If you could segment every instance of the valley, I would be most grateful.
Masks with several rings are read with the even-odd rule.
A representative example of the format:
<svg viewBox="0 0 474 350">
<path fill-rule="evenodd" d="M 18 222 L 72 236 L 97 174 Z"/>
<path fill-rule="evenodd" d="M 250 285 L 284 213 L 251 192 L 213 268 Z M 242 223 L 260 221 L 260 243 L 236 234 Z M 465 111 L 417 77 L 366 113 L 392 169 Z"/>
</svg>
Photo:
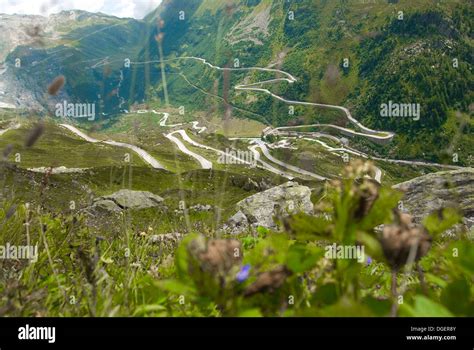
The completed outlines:
<svg viewBox="0 0 474 350">
<path fill-rule="evenodd" d="M 474 316 L 473 259 L 474 202 L 472 74 L 472 23 L 474 14 L 467 1 L 384 1 L 166 0 L 141 20 L 71 9 L 47 16 L 0 14 L 0 28 L 6 32 L 0 39 L 0 244 L 37 247 L 35 263 L 22 259 L 0 259 L 0 316 L 25 316 L 308 317 L 377 317 Z M 325 256 L 328 247 L 340 247 L 337 256 Z"/>
</svg>

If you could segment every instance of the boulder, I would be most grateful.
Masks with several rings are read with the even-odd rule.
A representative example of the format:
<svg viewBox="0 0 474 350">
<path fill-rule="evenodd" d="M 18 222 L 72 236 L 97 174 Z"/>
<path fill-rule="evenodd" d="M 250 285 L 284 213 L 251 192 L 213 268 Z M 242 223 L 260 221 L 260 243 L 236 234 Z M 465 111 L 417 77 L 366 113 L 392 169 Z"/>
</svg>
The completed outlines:
<svg viewBox="0 0 474 350">
<path fill-rule="evenodd" d="M 239 211 L 231 217 L 224 226 L 223 229 L 228 233 L 232 234 L 236 234 L 240 233 L 249 229 L 249 223 L 247 217 L 241 212 L 243 211 Z"/>
<path fill-rule="evenodd" d="M 310 214 L 313 212 L 313 205 L 310 199 L 311 190 L 307 187 L 291 181 L 286 183 L 248 197 L 237 203 L 238 212 L 224 225 L 223 229 L 228 232 L 235 234 L 246 230 L 249 226 L 254 227 L 262 226 L 267 228 L 276 229 L 277 226 L 273 218 L 275 216 L 285 216 L 294 212 L 304 212 Z"/>
<path fill-rule="evenodd" d="M 100 199 L 102 200 L 98 200 L 94 203 L 93 207 L 109 212 L 119 212 L 122 210 L 121 209 L 114 201 L 105 199 Z"/>
<path fill-rule="evenodd" d="M 124 189 L 109 195 L 103 196 L 94 199 L 93 207 L 102 209 L 108 211 L 120 211 L 124 209 L 128 209 L 137 210 L 163 206 L 163 198 L 147 191 L 135 191 Z"/>
<path fill-rule="evenodd" d="M 474 225 L 474 168 L 463 168 L 458 170 L 433 173 L 418 177 L 402 183 L 392 186 L 404 192 L 403 203 L 404 210 L 412 215 L 415 222 L 420 223 L 427 216 L 443 208 L 449 207 L 458 209 L 463 216 L 464 223 L 469 231 Z"/>
</svg>

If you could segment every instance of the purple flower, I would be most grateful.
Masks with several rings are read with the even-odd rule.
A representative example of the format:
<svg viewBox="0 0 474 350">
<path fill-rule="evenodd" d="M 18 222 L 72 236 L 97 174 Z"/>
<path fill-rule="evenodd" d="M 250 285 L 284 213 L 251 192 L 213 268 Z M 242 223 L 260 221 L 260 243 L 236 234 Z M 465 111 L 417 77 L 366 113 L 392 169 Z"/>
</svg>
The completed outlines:
<svg viewBox="0 0 474 350">
<path fill-rule="evenodd" d="M 366 264 L 367 266 L 371 264 L 372 263 L 372 259 L 369 257 L 368 256 Z"/>
<path fill-rule="evenodd" d="M 242 266 L 240 270 L 237 274 L 236 276 L 236 280 L 241 283 L 245 281 L 249 276 L 249 273 L 251 268 L 250 264 L 245 264 L 247 265 Z"/>
</svg>

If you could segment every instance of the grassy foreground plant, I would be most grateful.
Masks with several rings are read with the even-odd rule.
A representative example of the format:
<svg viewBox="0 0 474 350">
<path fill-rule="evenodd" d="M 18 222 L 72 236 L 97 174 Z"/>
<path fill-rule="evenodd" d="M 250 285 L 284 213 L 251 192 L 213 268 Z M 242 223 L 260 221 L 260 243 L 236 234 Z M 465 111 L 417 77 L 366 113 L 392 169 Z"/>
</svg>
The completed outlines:
<svg viewBox="0 0 474 350">
<path fill-rule="evenodd" d="M 4 201 L 0 210 L 0 229 L 1 245 L 38 245 L 38 255 L 35 262 L 17 259 L 0 259 L 0 314 L 4 316 L 305 316 L 474 316 L 473 288 L 474 264 L 474 249 L 471 235 L 463 231 L 454 239 L 444 234 L 461 220 L 455 209 L 447 208 L 426 218 L 422 224 L 413 224 L 398 208 L 401 194 L 389 188 L 379 186 L 369 176 L 373 170 L 370 165 L 359 163 L 346 168 L 345 178 L 328 184 L 323 194 L 316 203 L 313 215 L 297 213 L 281 218 L 280 231 L 258 228 L 253 236 L 213 237 L 196 233 L 185 235 L 178 247 L 163 240 L 155 242 L 132 225 L 127 212 L 121 215 L 119 233 L 112 235 L 89 228 L 83 215 L 53 215 L 31 205 Z M 334 245 L 338 247 L 352 247 L 363 254 L 350 257 L 327 254 Z M 150 231 L 159 231 L 157 227 L 150 227 Z"/>
</svg>

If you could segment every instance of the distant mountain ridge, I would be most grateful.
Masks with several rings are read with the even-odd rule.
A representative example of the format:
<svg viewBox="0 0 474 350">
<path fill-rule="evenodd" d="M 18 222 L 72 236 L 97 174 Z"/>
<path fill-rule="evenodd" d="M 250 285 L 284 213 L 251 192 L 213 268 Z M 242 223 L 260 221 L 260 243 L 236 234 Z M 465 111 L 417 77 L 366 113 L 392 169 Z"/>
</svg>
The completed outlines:
<svg viewBox="0 0 474 350">
<path fill-rule="evenodd" d="M 138 52 L 142 45 L 141 38 L 148 36 L 148 26 L 142 21 L 86 12 L 78 10 L 71 10 L 52 15 L 48 17 L 20 15 L 0 15 L 0 28 L 5 29 L 6 35 L 0 39 L 0 52 L 5 72 L 0 75 L 0 100 L 15 105 L 19 108 L 28 108 L 45 112 L 58 101 L 66 99 L 88 102 L 99 102 L 98 95 L 110 92 L 119 73 L 116 68 L 120 66 L 115 63 L 107 72 L 94 71 L 91 67 L 98 61 L 106 59 L 113 61 L 119 57 L 122 62 L 126 54 L 133 58 L 134 52 Z M 57 75 L 64 75 L 68 81 L 64 89 L 57 98 L 45 96 L 46 87 Z M 100 106 L 105 109 L 117 101 L 104 101 Z"/>
</svg>

